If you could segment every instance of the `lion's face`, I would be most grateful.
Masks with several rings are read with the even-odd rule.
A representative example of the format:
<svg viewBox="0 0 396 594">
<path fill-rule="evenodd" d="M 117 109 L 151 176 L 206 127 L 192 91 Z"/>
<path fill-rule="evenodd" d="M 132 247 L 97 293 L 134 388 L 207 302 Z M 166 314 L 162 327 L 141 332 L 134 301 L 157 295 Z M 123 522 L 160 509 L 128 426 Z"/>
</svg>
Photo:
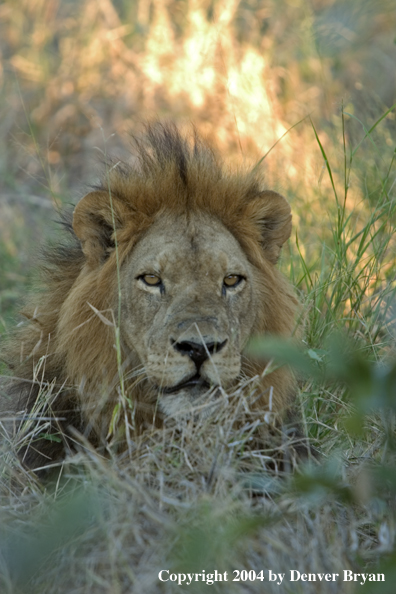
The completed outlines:
<svg viewBox="0 0 396 594">
<path fill-rule="evenodd" d="M 172 416 L 198 406 L 209 396 L 214 399 L 218 386 L 229 387 L 238 377 L 241 367 L 241 352 L 252 330 L 255 310 L 252 267 L 234 236 L 217 220 L 204 214 L 194 214 L 188 218 L 163 215 L 146 233 L 123 264 L 121 272 L 122 303 L 121 314 L 121 334 L 125 348 L 137 354 L 153 392 L 158 395 L 159 409 L 166 415 Z"/>
</svg>

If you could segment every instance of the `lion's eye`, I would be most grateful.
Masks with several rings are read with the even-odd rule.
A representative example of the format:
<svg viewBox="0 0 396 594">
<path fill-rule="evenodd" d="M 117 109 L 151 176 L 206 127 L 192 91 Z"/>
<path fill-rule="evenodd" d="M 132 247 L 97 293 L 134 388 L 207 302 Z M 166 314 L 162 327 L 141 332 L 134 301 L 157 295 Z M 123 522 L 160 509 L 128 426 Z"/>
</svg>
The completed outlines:
<svg viewBox="0 0 396 594">
<path fill-rule="evenodd" d="M 162 283 L 161 279 L 159 276 L 152 274 L 144 274 L 146 275 L 141 275 L 139 278 L 143 280 L 144 283 L 150 286 L 160 286 Z"/>
<path fill-rule="evenodd" d="M 241 283 L 244 278 L 243 276 L 239 275 L 229 275 L 225 277 L 223 281 L 225 286 L 228 287 L 235 287 Z"/>
</svg>

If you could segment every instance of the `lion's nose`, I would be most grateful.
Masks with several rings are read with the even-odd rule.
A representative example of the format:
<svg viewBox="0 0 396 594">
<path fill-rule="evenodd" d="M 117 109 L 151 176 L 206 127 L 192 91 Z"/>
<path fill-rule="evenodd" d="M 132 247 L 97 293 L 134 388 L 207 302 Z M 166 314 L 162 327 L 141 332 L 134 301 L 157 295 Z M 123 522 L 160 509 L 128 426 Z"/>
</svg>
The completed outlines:
<svg viewBox="0 0 396 594">
<path fill-rule="evenodd" d="M 177 342 L 172 340 L 173 347 L 183 355 L 188 355 L 195 364 L 198 373 L 203 363 L 209 358 L 209 356 L 220 351 L 225 346 L 227 339 L 222 342 L 205 342 L 204 344 L 191 341 L 183 341 Z"/>
</svg>

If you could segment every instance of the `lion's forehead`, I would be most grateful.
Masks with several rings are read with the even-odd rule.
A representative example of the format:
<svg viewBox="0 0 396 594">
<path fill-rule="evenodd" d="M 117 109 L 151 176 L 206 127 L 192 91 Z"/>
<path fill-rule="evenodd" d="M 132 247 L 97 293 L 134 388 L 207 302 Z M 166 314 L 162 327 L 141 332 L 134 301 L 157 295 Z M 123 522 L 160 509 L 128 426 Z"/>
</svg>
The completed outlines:
<svg viewBox="0 0 396 594">
<path fill-rule="evenodd" d="M 237 240 L 220 222 L 201 215 L 187 221 L 181 217 L 176 218 L 168 217 L 157 221 L 135 247 L 130 258 L 130 263 L 136 274 L 155 273 L 168 274 L 174 282 L 179 278 L 191 282 L 199 279 L 204 282 L 211 279 L 216 280 L 223 274 L 248 274 L 250 266 L 247 258 Z"/>
</svg>

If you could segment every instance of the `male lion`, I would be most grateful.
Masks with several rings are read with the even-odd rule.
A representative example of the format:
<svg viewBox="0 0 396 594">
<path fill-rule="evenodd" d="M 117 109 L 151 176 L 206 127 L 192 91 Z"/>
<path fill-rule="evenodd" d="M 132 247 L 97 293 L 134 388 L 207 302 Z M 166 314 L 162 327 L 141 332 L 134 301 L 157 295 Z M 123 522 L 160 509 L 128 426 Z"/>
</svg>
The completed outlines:
<svg viewBox="0 0 396 594">
<path fill-rule="evenodd" d="M 16 334 L 5 351 L 12 373 L 1 408 L 21 417 L 24 434 L 28 434 L 33 419 L 42 418 L 41 437 L 24 447 L 23 458 L 27 465 L 34 468 L 60 456 L 73 426 L 97 443 L 108 435 L 120 403 L 126 404 L 136 428 L 202 409 L 209 415 L 216 410 L 215 402 L 221 392 L 235 386 L 241 378 L 261 375 L 266 365 L 250 359 L 243 349 L 252 335 L 292 335 L 297 302 L 290 285 L 275 267 L 282 246 L 291 234 L 291 212 L 287 201 L 276 192 L 263 189 L 257 172 L 227 171 L 195 134 L 191 141 L 181 135 L 173 124 L 149 124 L 143 139 L 135 139 L 136 157 L 133 165 L 115 162 L 108 166 L 102 183 L 78 202 L 70 227 L 72 242 L 47 254 L 43 268 L 46 291 L 33 297 L 24 314 L 30 320 Z M 274 412 L 286 408 L 295 390 L 293 376 L 286 367 L 261 377 L 262 390 L 255 406 L 267 408 L 270 400 Z"/>
</svg>

